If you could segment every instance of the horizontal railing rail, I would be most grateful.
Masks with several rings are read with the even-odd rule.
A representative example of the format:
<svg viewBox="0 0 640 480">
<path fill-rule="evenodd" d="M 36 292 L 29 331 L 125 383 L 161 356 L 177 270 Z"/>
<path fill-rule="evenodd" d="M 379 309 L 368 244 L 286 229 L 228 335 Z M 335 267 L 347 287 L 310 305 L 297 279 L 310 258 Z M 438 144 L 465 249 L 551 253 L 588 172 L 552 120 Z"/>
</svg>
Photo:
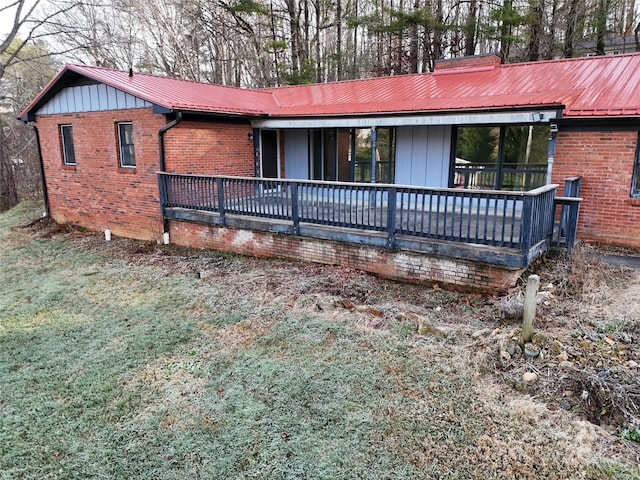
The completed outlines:
<svg viewBox="0 0 640 480">
<path fill-rule="evenodd" d="M 227 214 L 282 220 L 292 223 L 293 233 L 298 234 L 301 223 L 371 231 L 387 232 L 387 247 L 394 248 L 396 235 L 480 244 L 520 249 L 526 258 L 531 248 L 551 235 L 553 229 L 554 199 L 557 185 L 549 185 L 527 192 L 433 188 L 385 184 L 356 183 L 177 174 L 159 172 L 158 177 L 163 215 L 170 207 L 219 213 L 223 225 Z"/>
</svg>

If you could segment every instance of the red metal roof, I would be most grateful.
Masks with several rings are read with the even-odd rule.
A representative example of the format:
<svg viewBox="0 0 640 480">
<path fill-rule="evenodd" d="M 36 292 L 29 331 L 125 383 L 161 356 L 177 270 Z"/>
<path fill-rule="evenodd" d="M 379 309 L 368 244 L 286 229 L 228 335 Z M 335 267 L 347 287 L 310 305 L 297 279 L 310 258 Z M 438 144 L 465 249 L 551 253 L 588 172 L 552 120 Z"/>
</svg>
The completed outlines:
<svg viewBox="0 0 640 480">
<path fill-rule="evenodd" d="M 640 54 L 593 57 L 501 65 L 494 67 L 451 68 L 431 73 L 367 79 L 325 84 L 307 85 L 268 89 L 276 96 L 281 107 L 269 113 L 276 116 L 368 114 L 376 113 L 452 111 L 486 109 L 507 109 L 530 106 L 565 105 L 564 116 L 601 116 L 640 115 Z"/>
<path fill-rule="evenodd" d="M 67 72 L 73 72 L 113 87 L 152 103 L 172 110 L 225 113 L 250 115 L 261 114 L 277 106 L 273 95 L 266 91 L 251 90 L 197 82 L 159 76 L 135 73 L 130 77 L 128 72 L 100 67 L 77 65 L 66 65 L 63 69 L 22 113 L 21 117 L 34 107 L 37 107 L 44 94 Z"/>
<path fill-rule="evenodd" d="M 451 68 L 430 73 L 365 79 L 321 84 L 304 85 L 254 90 L 200 83 L 137 73 L 130 78 L 128 72 L 89 66 L 67 65 L 26 109 L 21 117 L 47 100 L 46 94 L 66 72 L 70 71 L 106 84 L 158 105 L 175 110 L 289 117 L 328 115 L 342 116 L 347 115 L 388 114 L 407 112 L 444 112 L 546 106 L 564 106 L 563 117 L 626 116 L 640 116 L 640 53 L 502 65 L 485 67 Z"/>
</svg>

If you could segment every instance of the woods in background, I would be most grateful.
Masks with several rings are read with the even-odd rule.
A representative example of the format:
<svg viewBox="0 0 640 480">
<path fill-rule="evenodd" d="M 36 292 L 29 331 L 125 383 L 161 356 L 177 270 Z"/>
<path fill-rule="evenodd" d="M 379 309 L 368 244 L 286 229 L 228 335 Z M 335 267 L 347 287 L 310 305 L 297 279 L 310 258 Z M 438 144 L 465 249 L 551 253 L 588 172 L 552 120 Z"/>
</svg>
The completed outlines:
<svg viewBox="0 0 640 480">
<path fill-rule="evenodd" d="M 506 62 L 532 61 L 584 54 L 583 42 L 594 40 L 589 53 L 604 54 L 604 43 L 608 35 L 638 36 L 637 0 L 213 0 L 86 0 L 62 15 L 62 22 L 76 27 L 55 35 L 55 40 L 74 61 L 140 71 L 237 86 L 260 87 L 431 71 L 436 59 L 496 51 Z"/>
<path fill-rule="evenodd" d="M 624 37 L 625 50 L 640 51 L 640 20 L 636 0 L 78 0 L 0 0 L 0 16 L 12 20 L 0 35 L 0 210 L 10 207 L 33 188 L 37 159 L 30 130 L 15 120 L 15 115 L 39 92 L 64 62 L 88 64 L 243 87 L 264 87 L 432 71 L 435 60 L 484 53 L 497 53 L 505 63 L 577 56 L 589 54 L 603 55 L 609 38 Z"/>
</svg>

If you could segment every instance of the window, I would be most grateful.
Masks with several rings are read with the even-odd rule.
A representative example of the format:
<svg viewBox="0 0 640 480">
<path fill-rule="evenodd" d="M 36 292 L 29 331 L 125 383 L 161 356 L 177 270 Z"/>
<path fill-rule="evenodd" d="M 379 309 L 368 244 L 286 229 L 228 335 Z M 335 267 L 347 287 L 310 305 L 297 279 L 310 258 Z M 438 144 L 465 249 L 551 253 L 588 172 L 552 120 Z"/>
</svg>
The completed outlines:
<svg viewBox="0 0 640 480">
<path fill-rule="evenodd" d="M 395 128 L 390 128 L 378 127 L 376 131 L 375 174 L 375 179 L 376 183 L 393 183 L 395 178 L 395 153 L 396 147 Z M 354 158 L 353 176 L 353 180 L 357 182 L 372 182 L 372 177 L 371 173 L 372 167 L 372 146 L 371 129 L 353 129 L 352 134 L 353 138 L 351 144 L 354 151 L 352 158 Z"/>
<path fill-rule="evenodd" d="M 117 124 L 120 156 L 120 166 L 126 168 L 135 168 L 136 166 L 133 133 L 133 126 L 131 122 L 122 122 Z"/>
<path fill-rule="evenodd" d="M 62 144 L 63 161 L 64 165 L 76 165 L 75 153 L 74 146 L 72 129 L 72 125 L 60 125 L 61 144 Z"/>
<path fill-rule="evenodd" d="M 456 131 L 453 164 L 453 174 L 449 185 L 454 188 L 489 189 L 519 191 L 526 191 L 545 185 L 547 172 L 549 127 L 545 125 L 511 125 L 501 126 L 458 127 Z"/>
<path fill-rule="evenodd" d="M 631 193 L 631 197 L 640 197 L 640 133 L 639 131 L 636 149 L 634 167 L 632 180 Z"/>
</svg>

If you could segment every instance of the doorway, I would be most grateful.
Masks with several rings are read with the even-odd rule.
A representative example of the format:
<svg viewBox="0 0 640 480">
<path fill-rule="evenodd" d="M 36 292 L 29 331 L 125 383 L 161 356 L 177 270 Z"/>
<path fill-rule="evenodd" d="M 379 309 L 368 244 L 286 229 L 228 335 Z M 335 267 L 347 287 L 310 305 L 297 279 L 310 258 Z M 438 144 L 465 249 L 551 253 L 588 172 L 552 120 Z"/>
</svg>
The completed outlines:
<svg viewBox="0 0 640 480">
<path fill-rule="evenodd" d="M 279 153 L 278 130 L 261 130 L 261 176 L 267 178 L 279 178 Z"/>
</svg>

